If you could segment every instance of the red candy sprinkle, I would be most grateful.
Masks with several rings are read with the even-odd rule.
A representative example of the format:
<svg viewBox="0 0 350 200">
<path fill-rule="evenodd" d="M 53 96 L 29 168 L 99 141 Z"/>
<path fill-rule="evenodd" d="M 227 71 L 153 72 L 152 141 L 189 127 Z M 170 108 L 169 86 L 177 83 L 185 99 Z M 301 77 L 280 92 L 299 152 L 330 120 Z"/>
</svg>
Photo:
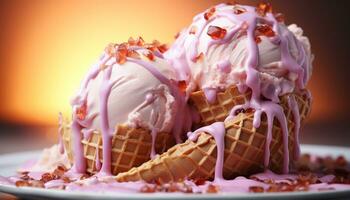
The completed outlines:
<svg viewBox="0 0 350 200">
<path fill-rule="evenodd" d="M 180 36 L 180 32 L 177 32 L 174 37 L 176 39 Z"/>
<path fill-rule="evenodd" d="M 178 87 L 181 92 L 186 92 L 186 90 L 187 86 L 186 81 L 182 80 L 178 82 Z"/>
<path fill-rule="evenodd" d="M 203 60 L 204 56 L 203 52 L 201 52 L 196 58 L 195 56 L 194 62 L 201 61 Z"/>
<path fill-rule="evenodd" d="M 143 46 L 145 43 L 142 37 L 138 37 L 136 41 L 136 45 L 139 46 Z"/>
<path fill-rule="evenodd" d="M 249 187 L 249 192 L 256 193 L 263 193 L 264 192 L 264 188 L 259 186 L 253 186 Z"/>
<path fill-rule="evenodd" d="M 197 30 L 197 27 L 196 26 L 192 26 L 189 32 L 189 34 L 194 34 L 192 35 L 196 34 Z"/>
<path fill-rule="evenodd" d="M 225 36 L 227 32 L 226 29 L 215 26 L 209 26 L 207 33 L 212 39 L 216 40 L 223 39 Z"/>
<path fill-rule="evenodd" d="M 129 37 L 128 42 L 128 44 L 132 46 L 137 44 L 136 43 L 136 42 L 134 38 L 133 37 Z"/>
<path fill-rule="evenodd" d="M 275 35 L 275 33 L 270 25 L 265 24 L 261 24 L 256 27 L 256 31 L 258 32 L 258 35 L 263 35 L 269 37 L 274 37 Z"/>
<path fill-rule="evenodd" d="M 139 59 L 140 57 L 139 53 L 134 50 L 129 51 L 127 53 L 127 57 L 134 58 L 135 59 Z"/>
<path fill-rule="evenodd" d="M 209 20 L 214 14 L 216 10 L 215 7 L 213 7 L 209 9 L 209 11 L 204 13 L 204 18 L 207 20 Z"/>
<path fill-rule="evenodd" d="M 236 6 L 232 9 L 234 9 L 234 14 L 238 15 L 246 12 L 246 9 L 238 6 Z"/>
<path fill-rule="evenodd" d="M 259 15 L 264 16 L 265 16 L 267 12 L 272 13 L 272 7 L 270 3 L 262 2 L 261 2 L 257 5 L 256 10 L 256 11 Z"/>
<path fill-rule="evenodd" d="M 155 57 L 153 53 L 152 52 L 148 52 L 144 54 L 150 61 L 154 61 L 155 59 Z"/>
<path fill-rule="evenodd" d="M 84 120 L 87 114 L 87 106 L 85 102 L 83 105 L 78 108 L 77 107 L 76 114 L 77 118 L 80 120 Z"/>
<path fill-rule="evenodd" d="M 19 180 L 21 181 L 16 181 L 15 185 L 18 187 L 26 187 L 30 186 L 29 182 L 27 181 L 23 181 Z"/>
<path fill-rule="evenodd" d="M 157 47 L 160 52 L 163 53 L 167 51 L 169 47 L 168 46 L 167 44 L 163 44 Z"/>
<path fill-rule="evenodd" d="M 143 185 L 145 186 L 141 187 L 140 192 L 145 193 L 152 193 L 156 192 L 156 189 L 157 188 L 153 187 L 147 185 Z"/>
<path fill-rule="evenodd" d="M 210 184 L 209 186 L 208 184 L 207 193 L 218 193 L 219 190 L 218 189 L 215 185 Z"/>
</svg>

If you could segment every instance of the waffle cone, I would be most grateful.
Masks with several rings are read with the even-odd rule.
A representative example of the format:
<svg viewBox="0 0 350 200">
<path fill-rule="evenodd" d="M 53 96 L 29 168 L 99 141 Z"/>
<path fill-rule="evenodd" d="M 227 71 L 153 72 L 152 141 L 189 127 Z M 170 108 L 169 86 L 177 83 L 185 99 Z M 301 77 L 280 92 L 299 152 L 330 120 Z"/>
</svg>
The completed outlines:
<svg viewBox="0 0 350 200">
<path fill-rule="evenodd" d="M 225 120 L 231 110 L 234 106 L 243 104 L 251 98 L 251 90 L 244 93 L 240 93 L 237 86 L 232 86 L 221 92 L 217 93 L 216 103 L 210 103 L 208 102 L 204 92 L 202 90 L 191 93 L 189 101 L 196 109 L 199 114 L 201 121 L 200 119 L 199 125 L 202 126 L 209 125 L 215 122 L 221 122 Z"/>
<path fill-rule="evenodd" d="M 121 172 L 125 172 L 133 167 L 136 167 L 149 160 L 150 160 L 150 156 L 152 144 L 152 137 L 149 130 L 147 130 L 140 128 L 132 128 L 125 125 L 118 125 L 112 140 L 112 145 L 111 172 L 115 175 Z M 94 131 L 89 138 L 81 140 L 84 150 L 84 156 L 87 166 L 86 171 L 89 173 L 94 174 L 99 171 L 96 166 L 96 159 L 103 163 L 102 146 L 102 136 L 98 131 Z M 63 124 L 62 139 L 65 151 L 72 165 L 74 161 L 74 157 L 72 145 L 72 135 L 69 123 L 70 122 L 66 121 Z M 155 148 L 157 153 L 163 153 L 171 147 L 175 145 L 175 140 L 171 134 L 162 132 L 157 135 Z M 95 158 L 99 155 L 98 159 Z"/>
<path fill-rule="evenodd" d="M 116 178 L 119 181 L 134 181 L 143 180 L 148 182 L 157 181 L 162 182 L 179 181 L 186 178 L 195 179 L 204 179 L 208 180 L 214 177 L 216 158 L 217 153 L 215 140 L 209 133 L 201 132 L 196 142 L 188 140 L 171 148 L 166 152 L 152 160 L 145 163 L 124 173 L 118 174 Z M 223 177 L 229 179 L 239 175 L 247 175 L 263 170 L 264 155 L 267 127 L 267 118 L 263 115 L 261 119 L 261 125 L 257 129 L 253 127 L 253 121 L 254 113 L 241 113 L 231 120 L 225 122 L 225 128 L 226 130 L 225 139 L 224 162 Z M 278 122 L 275 119 L 272 131 L 272 139 L 270 149 L 271 152 L 269 168 L 279 173 L 283 165 L 283 154 L 282 131 Z M 288 122 L 290 159 L 293 160 L 294 142 L 294 130 L 295 126 L 292 111 L 288 105 L 288 96 L 283 96 L 281 102 Z M 299 107 L 301 121 L 304 121 L 310 111 L 310 98 L 305 94 L 288 94 L 294 95 Z"/>
</svg>

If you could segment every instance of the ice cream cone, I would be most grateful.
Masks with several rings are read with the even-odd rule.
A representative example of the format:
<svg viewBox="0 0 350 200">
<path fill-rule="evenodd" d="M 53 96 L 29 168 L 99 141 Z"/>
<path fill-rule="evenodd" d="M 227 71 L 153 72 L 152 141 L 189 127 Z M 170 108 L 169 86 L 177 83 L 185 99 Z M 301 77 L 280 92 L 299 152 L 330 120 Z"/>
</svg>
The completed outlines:
<svg viewBox="0 0 350 200">
<path fill-rule="evenodd" d="M 136 167 L 149 160 L 152 146 L 152 138 L 150 131 L 140 128 L 132 128 L 125 125 L 118 125 L 112 140 L 112 168 L 111 172 L 115 175 L 121 172 L 125 172 L 133 167 Z M 86 160 L 86 172 L 93 174 L 98 173 L 99 169 L 99 165 L 103 162 L 102 151 L 102 137 L 100 133 L 94 130 L 88 138 L 83 138 L 82 142 L 84 149 L 84 157 Z M 158 133 L 156 140 L 155 147 L 156 152 L 160 154 L 160 153 L 164 152 L 175 144 L 175 140 L 171 134 L 167 133 Z M 73 164 L 73 152 L 72 145 L 71 130 L 68 122 L 67 121 L 63 123 L 62 139 L 65 151 L 66 152 L 71 163 Z"/>
<path fill-rule="evenodd" d="M 205 95 L 204 91 L 201 90 L 191 93 L 190 98 L 190 103 L 193 104 L 200 116 L 200 124 L 201 126 L 205 125 L 209 125 L 215 122 L 225 121 L 224 120 L 228 115 L 231 109 L 236 105 L 244 104 L 248 100 L 250 99 L 251 93 L 250 91 L 241 94 L 237 86 L 231 86 L 223 92 L 217 92 L 216 103 L 209 103 Z"/>
<path fill-rule="evenodd" d="M 212 179 L 214 176 L 217 152 L 215 139 L 209 133 L 200 132 L 197 141 L 188 140 L 171 148 L 166 152 L 156 158 L 145 163 L 138 167 L 132 169 L 127 172 L 118 174 L 116 178 L 119 181 L 134 181 L 143 180 L 149 182 L 155 181 L 166 182 L 184 180 L 185 178 L 196 179 Z M 226 131 L 225 138 L 225 143 L 223 173 L 224 178 L 229 179 L 239 175 L 246 175 L 263 170 L 264 165 L 264 155 L 267 127 L 267 119 L 263 116 L 261 121 L 261 125 L 257 129 L 253 127 L 253 122 L 254 112 L 248 113 L 241 113 L 231 120 L 225 121 L 225 127 Z M 275 119 L 272 131 L 272 139 L 270 149 L 271 150 L 270 169 L 277 171 L 281 169 L 283 158 L 282 130 Z M 293 157 L 294 139 L 294 131 L 295 125 L 293 118 L 292 112 L 288 105 L 288 95 L 281 98 L 281 102 L 288 121 L 289 142 L 290 154 Z M 304 121 L 310 111 L 310 99 L 308 95 L 304 94 L 289 94 L 294 95 L 299 108 L 301 121 Z"/>
</svg>

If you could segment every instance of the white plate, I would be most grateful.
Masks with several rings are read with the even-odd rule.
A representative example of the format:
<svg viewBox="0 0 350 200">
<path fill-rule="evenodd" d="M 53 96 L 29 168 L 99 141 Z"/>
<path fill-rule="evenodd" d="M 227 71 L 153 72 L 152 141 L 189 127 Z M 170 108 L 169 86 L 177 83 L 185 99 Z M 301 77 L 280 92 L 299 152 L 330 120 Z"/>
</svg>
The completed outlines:
<svg viewBox="0 0 350 200">
<path fill-rule="evenodd" d="M 239 199 L 308 199 L 350 199 L 350 190 L 338 191 L 307 192 L 277 193 L 253 194 L 236 194 L 232 193 L 220 194 L 181 194 L 163 193 L 147 194 L 107 193 L 70 192 L 58 190 L 50 190 L 31 188 L 19 188 L 11 186 L 0 186 L 0 192 L 9 193 L 21 198 L 40 199 L 73 199 L 71 200 L 84 199 L 88 200 L 97 199 L 115 199 L 119 200 L 126 199 L 135 199 L 139 200 L 143 199 L 156 200 L 167 199 L 165 200 L 182 199 L 189 199 L 200 200 L 204 199 L 211 200 L 223 199 L 227 200 L 230 199 L 234 200 Z M 26 160 L 37 157 L 40 151 L 34 151 L 36 152 L 15 153 L 0 156 L 0 175 L 5 176 L 9 176 L 14 174 L 16 169 Z M 344 155 L 348 159 L 350 159 L 350 148 L 326 146 L 306 145 L 302 145 L 302 152 L 323 156 L 329 155 L 332 156 Z"/>
</svg>

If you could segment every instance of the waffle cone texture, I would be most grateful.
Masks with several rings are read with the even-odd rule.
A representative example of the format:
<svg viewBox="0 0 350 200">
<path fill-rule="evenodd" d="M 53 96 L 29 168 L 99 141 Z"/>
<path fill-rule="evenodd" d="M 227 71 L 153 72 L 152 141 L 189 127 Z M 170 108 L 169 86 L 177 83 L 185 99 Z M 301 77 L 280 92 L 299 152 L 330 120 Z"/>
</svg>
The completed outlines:
<svg viewBox="0 0 350 200">
<path fill-rule="evenodd" d="M 180 181 L 187 178 L 192 179 L 202 179 L 211 180 L 214 176 L 217 152 L 215 139 L 209 134 L 204 132 L 200 132 L 197 141 L 188 140 L 171 148 L 166 152 L 152 160 L 145 163 L 124 173 L 121 173 L 116 176 L 117 181 L 134 181 L 143 180 L 147 182 L 157 181 L 163 183 L 174 181 Z M 239 175 L 247 175 L 258 172 L 263 170 L 264 155 L 267 130 L 267 119 L 265 115 L 262 115 L 260 128 L 253 128 L 254 111 L 249 113 L 241 113 L 232 119 L 225 122 L 225 127 L 226 131 L 225 136 L 224 164 L 223 175 L 225 179 L 231 179 Z M 224 95 L 232 92 L 236 88 L 232 87 L 227 89 L 224 93 L 218 94 L 217 104 L 210 105 L 206 102 L 204 94 L 200 92 L 196 94 L 200 99 L 192 100 L 200 112 L 204 113 L 209 111 L 212 114 L 201 114 L 203 124 L 210 123 L 226 118 L 229 112 L 236 103 L 235 97 L 230 101 L 231 95 Z M 294 149 L 295 125 L 292 112 L 288 105 L 288 98 L 292 95 L 294 96 L 299 108 L 301 123 L 305 120 L 310 112 L 311 104 L 311 100 L 305 91 L 304 92 L 289 94 L 281 97 L 281 105 L 284 110 L 288 125 L 288 130 L 290 161 L 292 161 L 294 156 Z M 282 130 L 277 120 L 274 120 L 274 124 L 272 130 L 272 140 L 270 146 L 270 159 L 269 168 L 276 172 L 281 172 L 283 164 L 283 154 Z M 219 108 L 223 110 L 224 114 L 218 112 L 217 116 L 213 110 Z M 200 105 L 195 104 L 199 102 L 206 103 L 210 108 Z M 220 99 L 220 95 L 228 97 Z M 249 93 L 247 93 L 244 99 L 248 98 Z"/>
<path fill-rule="evenodd" d="M 140 128 L 132 128 L 125 125 L 118 125 L 116 127 L 114 135 L 112 139 L 112 145 L 111 172 L 115 175 L 119 173 L 127 171 L 133 167 L 136 167 L 150 160 L 150 156 L 152 145 L 152 137 L 149 130 L 147 130 Z M 96 164 L 97 159 L 101 163 L 103 163 L 102 146 L 102 134 L 94 130 L 89 137 L 85 139 L 83 138 L 81 142 L 84 150 L 84 157 L 86 161 L 86 171 L 91 174 L 96 174 L 99 170 Z M 72 134 L 69 121 L 65 120 L 63 123 L 62 139 L 65 151 L 72 165 L 74 161 L 74 155 L 72 145 Z M 162 132 L 157 134 L 155 149 L 157 153 L 163 153 L 171 147 L 175 145 L 175 140 L 171 134 Z"/>
</svg>

